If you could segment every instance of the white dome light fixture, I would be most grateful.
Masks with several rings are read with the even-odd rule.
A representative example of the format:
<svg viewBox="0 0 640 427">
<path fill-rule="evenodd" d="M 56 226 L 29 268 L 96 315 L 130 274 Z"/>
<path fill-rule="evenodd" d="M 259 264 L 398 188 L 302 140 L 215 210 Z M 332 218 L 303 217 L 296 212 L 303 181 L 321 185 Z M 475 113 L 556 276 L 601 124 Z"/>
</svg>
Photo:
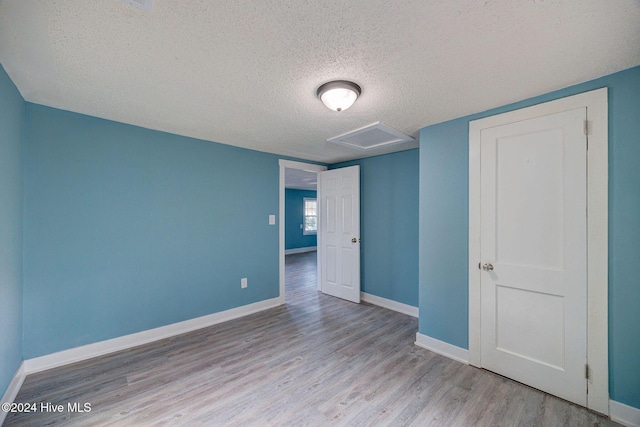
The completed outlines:
<svg viewBox="0 0 640 427">
<path fill-rule="evenodd" d="M 359 85 L 349 81 L 338 80 L 325 83 L 318 88 L 317 95 L 327 108 L 339 112 L 348 109 L 356 100 L 361 93 L 361 89 Z"/>
</svg>

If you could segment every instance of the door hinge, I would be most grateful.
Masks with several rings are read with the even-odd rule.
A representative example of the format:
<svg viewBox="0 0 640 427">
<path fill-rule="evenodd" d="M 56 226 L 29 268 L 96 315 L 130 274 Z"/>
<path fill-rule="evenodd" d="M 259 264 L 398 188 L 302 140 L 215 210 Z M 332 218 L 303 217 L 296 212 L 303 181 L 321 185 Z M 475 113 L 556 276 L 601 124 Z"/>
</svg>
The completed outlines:
<svg viewBox="0 0 640 427">
<path fill-rule="evenodd" d="M 585 377 L 588 381 L 589 379 L 589 365 L 587 364 L 585 364 Z"/>
<path fill-rule="evenodd" d="M 583 131 L 586 137 L 586 149 L 588 152 L 589 148 L 589 137 L 588 139 L 589 131 L 589 122 L 586 118 L 584 121 L 583 127 Z"/>
</svg>

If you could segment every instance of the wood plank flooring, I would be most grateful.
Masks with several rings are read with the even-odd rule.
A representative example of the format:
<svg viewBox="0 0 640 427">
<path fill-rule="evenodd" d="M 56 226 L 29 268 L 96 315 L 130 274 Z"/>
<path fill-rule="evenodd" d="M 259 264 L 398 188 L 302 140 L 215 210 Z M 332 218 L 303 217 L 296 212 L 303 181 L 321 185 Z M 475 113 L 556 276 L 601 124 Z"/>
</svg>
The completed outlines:
<svg viewBox="0 0 640 427">
<path fill-rule="evenodd" d="M 184 425 L 189 426 L 559 426 L 612 426 L 617 424 L 582 408 L 486 371 L 468 366 L 414 346 L 417 319 L 364 303 L 357 305 L 318 293 L 316 287 L 315 252 L 286 256 L 287 305 L 190 333 L 109 355 L 28 376 L 15 402 L 48 402 L 52 404 L 91 403 L 91 411 L 83 413 L 56 413 L 8 414 L 5 426 L 43 426 L 47 425 L 92 426 Z"/>
</svg>

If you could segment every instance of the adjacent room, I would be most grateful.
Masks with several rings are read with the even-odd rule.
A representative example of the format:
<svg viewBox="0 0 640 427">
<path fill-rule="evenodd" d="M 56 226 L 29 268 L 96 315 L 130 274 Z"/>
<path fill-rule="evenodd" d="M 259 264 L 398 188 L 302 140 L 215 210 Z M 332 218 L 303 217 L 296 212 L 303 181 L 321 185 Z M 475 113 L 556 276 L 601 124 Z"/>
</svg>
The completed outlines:
<svg viewBox="0 0 640 427">
<path fill-rule="evenodd" d="M 640 5 L 637 0 L 521 0 L 422 2 L 349 1 L 292 2 L 139 0 L 0 0 L 0 425 L 100 425 L 339 426 L 640 425 L 640 288 L 634 266 L 640 257 Z"/>
</svg>

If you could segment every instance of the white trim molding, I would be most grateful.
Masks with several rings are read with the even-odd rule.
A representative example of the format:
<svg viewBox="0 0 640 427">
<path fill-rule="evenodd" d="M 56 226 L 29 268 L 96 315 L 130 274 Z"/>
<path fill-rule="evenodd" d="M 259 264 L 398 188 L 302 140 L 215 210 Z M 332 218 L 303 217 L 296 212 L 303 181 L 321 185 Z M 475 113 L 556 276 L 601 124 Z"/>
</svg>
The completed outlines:
<svg viewBox="0 0 640 427">
<path fill-rule="evenodd" d="M 415 345 L 439 354 L 465 364 L 469 364 L 469 354 L 468 350 L 456 346 L 425 335 L 418 332 L 416 335 Z"/>
<path fill-rule="evenodd" d="M 25 369 L 25 363 L 21 362 L 12 380 L 6 390 L 4 394 L 0 403 L 13 403 L 23 383 L 27 373 Z M 3 424 L 8 413 L 4 411 L 0 411 L 0 426 Z"/>
<path fill-rule="evenodd" d="M 615 401 L 611 400 L 610 403 L 610 416 L 611 420 L 624 425 L 628 427 L 640 427 L 640 409 Z"/>
<path fill-rule="evenodd" d="M 603 414 L 609 415 L 608 362 L 608 94 L 607 87 L 476 120 L 469 122 L 469 257 L 468 261 L 469 277 L 469 364 L 481 368 L 480 287 L 481 280 L 478 265 L 481 257 L 480 246 L 480 138 L 481 130 L 509 123 L 580 108 L 586 107 L 588 123 L 586 128 L 588 136 L 587 169 L 587 208 L 588 212 L 587 227 L 587 358 L 589 369 L 587 408 Z"/>
<path fill-rule="evenodd" d="M 287 249 L 284 251 L 285 255 L 304 253 L 317 251 L 317 246 L 310 246 L 312 247 L 307 247 L 297 248 Z"/>
<path fill-rule="evenodd" d="M 115 352 L 127 349 L 196 330 L 266 310 L 281 305 L 279 298 L 273 298 L 224 311 L 164 326 L 74 348 L 26 360 L 23 362 L 25 374 L 29 374 L 42 371 Z"/>
<path fill-rule="evenodd" d="M 419 308 L 392 300 L 374 295 L 369 293 L 361 292 L 361 300 L 368 303 L 401 313 L 407 315 L 417 318 L 419 317 Z"/>
</svg>

